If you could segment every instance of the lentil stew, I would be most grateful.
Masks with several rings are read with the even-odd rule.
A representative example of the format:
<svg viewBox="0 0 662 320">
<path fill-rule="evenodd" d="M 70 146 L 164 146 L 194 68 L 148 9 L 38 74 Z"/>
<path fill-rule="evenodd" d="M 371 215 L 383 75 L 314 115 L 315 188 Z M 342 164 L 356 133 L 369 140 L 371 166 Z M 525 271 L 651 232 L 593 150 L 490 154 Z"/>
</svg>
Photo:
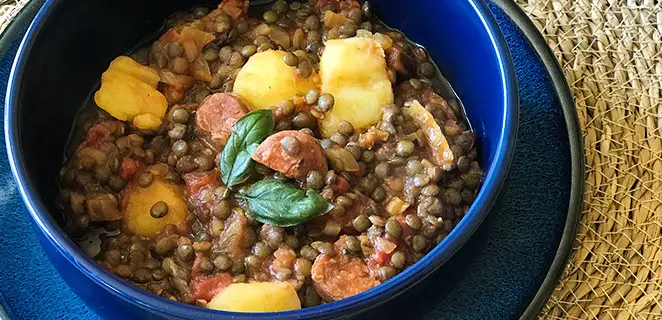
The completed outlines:
<svg viewBox="0 0 662 320">
<path fill-rule="evenodd" d="M 148 45 L 114 60 L 103 74 L 91 108 L 81 111 L 59 177 L 61 189 L 59 203 L 66 215 L 66 231 L 104 268 L 141 288 L 168 299 L 219 310 L 256 312 L 291 310 L 344 299 L 377 286 L 411 266 L 445 238 L 468 211 L 481 184 L 483 174 L 479 164 L 475 137 L 457 101 L 442 98 L 444 80 L 424 48 L 412 43 L 401 32 L 389 28 L 373 15 L 369 4 L 350 0 L 275 1 L 266 8 L 250 8 L 246 0 L 225 0 L 214 9 L 200 7 L 174 14 L 166 23 L 166 30 Z"/>
</svg>

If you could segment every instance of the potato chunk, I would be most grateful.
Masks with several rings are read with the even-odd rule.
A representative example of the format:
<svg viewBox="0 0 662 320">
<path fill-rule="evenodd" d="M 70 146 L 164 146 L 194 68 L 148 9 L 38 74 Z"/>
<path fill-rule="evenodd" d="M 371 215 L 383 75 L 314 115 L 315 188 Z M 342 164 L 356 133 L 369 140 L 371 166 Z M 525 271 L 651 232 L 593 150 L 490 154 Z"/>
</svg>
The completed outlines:
<svg viewBox="0 0 662 320">
<path fill-rule="evenodd" d="M 207 304 L 207 308 L 218 310 L 241 312 L 274 312 L 301 309 L 301 303 L 293 286 L 286 282 L 254 282 L 252 283 L 235 283 L 230 285 L 218 294 Z"/>
<path fill-rule="evenodd" d="M 128 192 L 125 196 L 126 205 L 123 219 L 127 229 L 131 232 L 138 235 L 152 238 L 157 236 L 168 224 L 172 224 L 176 225 L 185 222 L 186 216 L 186 205 L 182 191 L 179 186 L 165 182 L 161 177 L 162 170 L 151 168 L 149 169 L 154 176 L 152 183 L 148 186 L 144 188 L 139 186 L 134 180 L 127 188 Z M 150 209 L 157 201 L 163 201 L 167 203 L 168 207 L 168 212 L 163 218 L 155 218 L 150 215 Z"/>
<path fill-rule="evenodd" d="M 115 70 L 120 72 L 131 76 L 155 88 L 160 80 L 160 78 L 157 71 L 147 66 L 144 66 L 135 61 L 131 58 L 126 56 L 119 56 L 110 63 L 109 69 Z"/>
<path fill-rule="evenodd" d="M 408 115 L 410 115 L 421 129 L 425 135 L 433 154 L 434 159 L 437 165 L 441 166 L 444 170 L 448 170 L 452 169 L 454 157 L 447 140 L 444 135 L 439 125 L 435 121 L 433 115 L 422 106 L 418 101 L 414 100 L 405 111 Z"/>
<path fill-rule="evenodd" d="M 162 119 L 152 114 L 148 113 L 143 113 L 145 114 L 140 114 L 134 117 L 133 120 L 133 124 L 137 127 L 141 129 L 156 129 L 161 125 Z"/>
<path fill-rule="evenodd" d="M 320 122 L 321 131 L 323 136 L 328 137 L 337 132 L 339 123 L 343 121 L 348 121 L 357 129 L 367 128 L 381 120 L 382 114 L 382 107 L 393 103 L 394 95 L 387 71 L 384 52 L 381 46 L 374 40 L 370 38 L 349 38 L 347 39 L 328 40 L 320 64 L 320 73 L 322 84 L 322 92 L 332 94 L 335 99 L 335 103 L 331 111 L 327 112 Z"/>
<path fill-rule="evenodd" d="M 156 89 L 160 77 L 156 71 L 148 67 L 139 64 L 128 57 L 122 56 L 113 60 L 107 70 L 102 74 L 101 87 L 94 95 L 94 99 L 97 105 L 118 120 L 133 121 L 135 126 L 141 129 L 155 129 L 159 127 L 166 111 L 168 103 L 164 95 Z"/>
<path fill-rule="evenodd" d="M 284 99 L 290 99 L 298 95 L 303 95 L 313 88 L 317 87 L 318 77 L 314 72 L 309 78 L 303 78 L 297 75 L 294 67 L 291 67 L 285 64 L 282 59 L 285 54 L 283 51 L 269 50 L 253 55 L 241 69 L 236 78 L 234 86 L 234 92 L 246 100 L 253 109 L 266 109 L 270 107 L 275 106 Z"/>
</svg>

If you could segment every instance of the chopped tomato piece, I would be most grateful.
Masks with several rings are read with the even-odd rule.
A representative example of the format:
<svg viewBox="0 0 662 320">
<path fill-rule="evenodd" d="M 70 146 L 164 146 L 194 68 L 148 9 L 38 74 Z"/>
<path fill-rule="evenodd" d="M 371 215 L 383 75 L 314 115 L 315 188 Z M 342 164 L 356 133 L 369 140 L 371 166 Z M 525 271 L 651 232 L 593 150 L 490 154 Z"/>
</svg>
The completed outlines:
<svg viewBox="0 0 662 320">
<path fill-rule="evenodd" d="M 185 182 L 187 194 L 191 197 L 195 198 L 198 192 L 203 188 L 208 186 L 215 187 L 220 185 L 219 176 L 219 172 L 216 170 L 208 172 L 193 172 L 186 174 L 185 173 L 182 177 Z"/>
<path fill-rule="evenodd" d="M 126 181 L 131 180 L 135 175 L 140 165 L 140 163 L 136 160 L 128 156 L 126 156 L 122 161 L 120 168 L 120 172 L 119 173 L 121 178 Z"/>
<path fill-rule="evenodd" d="M 382 251 L 375 250 L 371 256 L 369 257 L 369 261 L 371 261 L 376 264 L 381 266 L 387 264 L 390 259 L 390 254 L 387 253 Z"/>
<path fill-rule="evenodd" d="M 331 189 L 334 193 L 334 195 L 341 195 L 347 193 L 350 189 L 350 185 L 346 178 L 340 177 L 338 177 L 335 183 L 331 186 L 330 187 Z"/>
<path fill-rule="evenodd" d="M 401 236 L 397 239 L 396 243 L 397 243 L 399 248 L 406 246 L 406 243 L 402 240 L 407 238 L 415 233 L 415 230 L 411 229 L 407 224 L 405 218 L 407 213 L 408 214 L 416 214 L 414 210 L 413 209 L 409 209 L 409 210 L 405 212 L 405 214 L 396 216 L 395 218 L 399 223 L 401 227 L 402 231 Z"/>
<path fill-rule="evenodd" d="M 190 293 L 192 298 L 196 300 L 199 299 L 203 299 L 209 301 L 216 295 L 232 283 L 232 276 L 227 273 L 222 273 L 217 275 L 209 276 L 200 276 L 191 280 L 190 287 Z"/>
<path fill-rule="evenodd" d="M 86 143 L 92 144 L 98 141 L 108 141 L 112 140 L 110 130 L 102 123 L 97 123 L 88 130 L 88 133 Z"/>
</svg>

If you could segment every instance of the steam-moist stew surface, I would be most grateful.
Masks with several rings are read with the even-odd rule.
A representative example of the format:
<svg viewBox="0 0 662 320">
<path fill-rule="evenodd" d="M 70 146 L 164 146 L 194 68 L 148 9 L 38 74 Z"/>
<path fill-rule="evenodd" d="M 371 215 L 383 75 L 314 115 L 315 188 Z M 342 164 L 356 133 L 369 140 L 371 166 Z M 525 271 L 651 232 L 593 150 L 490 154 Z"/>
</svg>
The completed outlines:
<svg viewBox="0 0 662 320">
<path fill-rule="evenodd" d="M 148 46 L 114 60 L 101 78 L 103 83 L 94 96 L 94 108 L 80 117 L 61 174 L 61 204 L 67 218 L 66 230 L 104 268 L 143 289 L 172 300 L 216 309 L 238 311 L 279 311 L 309 307 L 350 297 L 383 283 L 416 262 L 446 237 L 469 209 L 483 176 L 477 158 L 475 138 L 462 114 L 439 95 L 443 80 L 425 51 L 372 17 L 369 5 L 349 0 L 315 0 L 305 3 L 277 1 L 268 8 L 248 8 L 248 1 L 225 0 L 216 9 L 198 8 L 176 14 L 166 22 L 167 30 Z"/>
</svg>

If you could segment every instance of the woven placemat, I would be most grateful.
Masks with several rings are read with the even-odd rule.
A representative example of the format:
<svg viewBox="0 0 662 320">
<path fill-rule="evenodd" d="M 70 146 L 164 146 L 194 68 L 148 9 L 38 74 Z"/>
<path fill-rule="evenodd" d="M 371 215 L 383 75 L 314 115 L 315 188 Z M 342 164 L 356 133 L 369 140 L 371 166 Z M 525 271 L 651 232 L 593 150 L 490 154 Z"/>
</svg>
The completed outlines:
<svg viewBox="0 0 662 320">
<path fill-rule="evenodd" d="M 662 2 L 657 0 L 516 0 L 544 35 L 562 67 L 574 96 L 584 139 L 587 173 L 583 211 L 573 254 L 564 275 L 543 312 L 543 319 L 662 319 L 662 31 Z"/>
<path fill-rule="evenodd" d="M 11 21 L 12 19 L 18 12 L 29 0 L 0 0 L 0 32 L 4 31 L 4 30 Z"/>
<path fill-rule="evenodd" d="M 553 50 L 567 78 L 575 99 L 585 143 L 587 174 L 583 212 L 572 257 L 564 275 L 541 314 L 541 319 L 662 319 L 662 0 L 516 0 L 542 33 Z M 0 31 L 29 0 L 0 1 Z"/>
</svg>

